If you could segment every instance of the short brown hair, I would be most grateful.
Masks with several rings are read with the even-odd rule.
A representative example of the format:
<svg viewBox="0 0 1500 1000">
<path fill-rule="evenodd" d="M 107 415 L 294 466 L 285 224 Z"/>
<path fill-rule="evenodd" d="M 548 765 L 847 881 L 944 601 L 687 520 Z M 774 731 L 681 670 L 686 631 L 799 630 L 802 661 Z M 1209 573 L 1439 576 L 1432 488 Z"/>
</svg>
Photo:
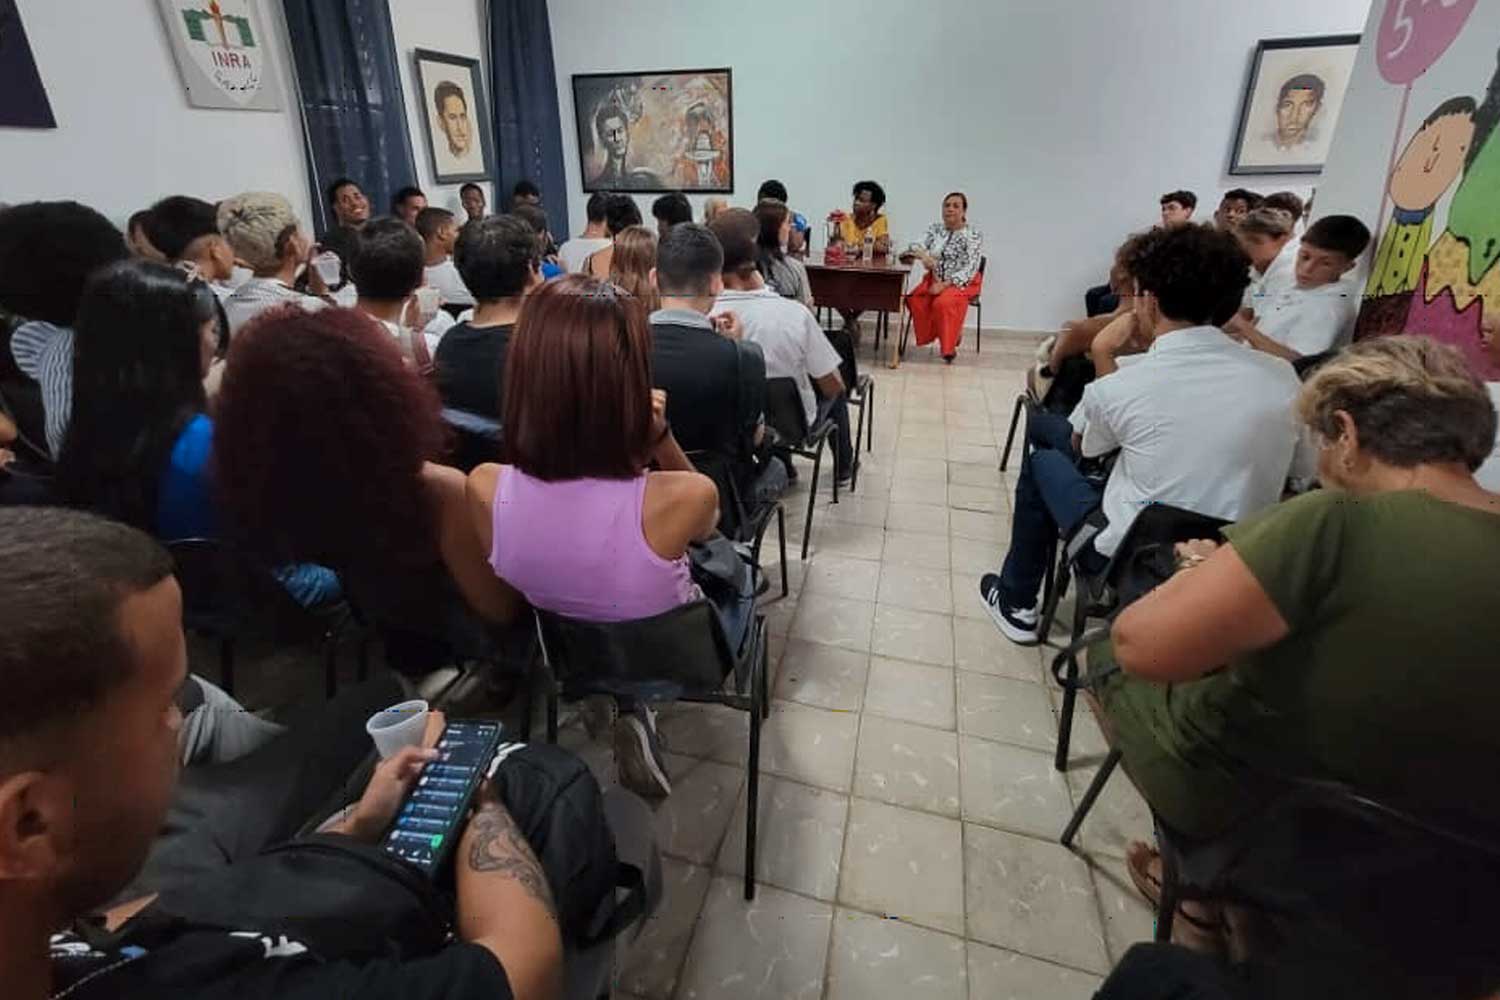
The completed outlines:
<svg viewBox="0 0 1500 1000">
<path fill-rule="evenodd" d="M 758 257 L 758 239 L 761 226 L 751 211 L 740 208 L 729 208 L 719 213 L 708 226 L 719 240 L 724 252 L 723 273 L 747 275 L 756 270 Z"/>
<path fill-rule="evenodd" d="M 1293 192 L 1287 191 L 1281 191 L 1265 196 L 1259 207 L 1273 208 L 1288 212 L 1292 217 L 1293 223 L 1301 219 L 1304 214 L 1305 209 L 1303 200 Z"/>
<path fill-rule="evenodd" d="M 645 306 L 616 286 L 585 275 L 570 275 L 548 282 L 530 296 L 509 344 L 502 389 L 505 461 L 544 482 L 586 478 L 629 479 L 641 474 L 651 454 L 651 336 Z"/>
<path fill-rule="evenodd" d="M 1488 458 L 1496 438 L 1497 416 L 1487 391 L 1457 350 L 1424 336 L 1398 335 L 1370 339 L 1354 344 L 1317 370 L 1302 390 L 1298 404 L 1299 416 L 1311 429 L 1330 441 L 1339 436 L 1338 411 L 1347 412 L 1357 428 L 1360 448 L 1390 466 L 1409 468 L 1426 463 L 1460 462 L 1473 471 Z"/>
</svg>

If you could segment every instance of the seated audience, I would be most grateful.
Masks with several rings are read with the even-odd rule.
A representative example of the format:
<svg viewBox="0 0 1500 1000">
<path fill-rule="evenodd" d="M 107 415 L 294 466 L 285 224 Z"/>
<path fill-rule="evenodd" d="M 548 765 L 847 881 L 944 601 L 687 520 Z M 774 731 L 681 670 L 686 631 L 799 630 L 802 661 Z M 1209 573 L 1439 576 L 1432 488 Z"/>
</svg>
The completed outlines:
<svg viewBox="0 0 1500 1000">
<path fill-rule="evenodd" d="M 1228 544 L 1199 541 L 1179 545 L 1177 575 L 1124 610 L 1113 626 L 1113 639 L 1090 650 L 1089 672 L 1114 746 L 1122 752 L 1124 768 L 1160 820 L 1185 838 L 1214 838 L 1253 815 L 1290 780 L 1328 780 L 1452 828 L 1491 831 L 1500 825 L 1500 801 L 1490 783 L 1473 781 L 1473 763 L 1500 751 L 1493 692 L 1494 653 L 1500 634 L 1493 593 L 1494 567 L 1500 559 L 1500 497 L 1476 484 L 1472 472 L 1489 453 L 1496 430 L 1495 408 L 1456 350 L 1415 335 L 1362 340 L 1315 372 L 1301 393 L 1297 413 L 1320 443 L 1319 474 L 1324 487 L 1224 529 Z M 1161 880 L 1156 851 L 1138 842 L 1127 851 L 1132 879 L 1154 897 Z M 1217 906 L 1190 913 L 1188 922 L 1212 931 Z"/>
<path fill-rule="evenodd" d="M 255 865 L 257 852 L 296 830 L 296 806 L 310 811 L 350 773 L 349 754 L 330 751 L 333 740 L 367 754 L 369 742 L 360 725 L 374 698 L 400 698 L 395 683 L 368 686 L 364 704 L 341 700 L 300 731 L 296 742 L 274 741 L 251 760 L 211 771 L 217 790 L 179 773 L 176 757 L 182 717 L 175 703 L 188 677 L 180 594 L 169 555 L 143 533 L 90 515 L 57 509 L 15 509 L 0 512 L 0 678 L 10 694 L 0 715 L 7 750 L 0 758 L 0 928 L 5 942 L 0 969 L 10 995 L 27 998 L 55 995 L 81 1000 L 208 996 L 407 998 L 417 996 L 551 998 L 561 992 L 563 951 L 556 898 L 569 887 L 538 860 L 521 829 L 550 829 L 562 819 L 517 805 L 515 816 L 488 786 L 457 844 L 453 912 L 451 941 L 399 957 L 374 949 L 339 951 L 331 935 L 300 937 L 264 924 L 265 910 L 231 895 L 227 865 Z M 303 849 L 295 864 L 325 881 L 341 869 L 321 867 L 343 838 L 375 847 L 423 765 L 437 756 L 435 749 L 409 748 L 378 767 L 363 796 L 322 848 Z M 133 894 L 104 910 L 145 863 L 159 832 L 180 814 L 174 799 L 198 791 L 201 850 L 212 858 L 163 885 L 161 896 Z M 362 860 L 368 878 L 396 893 L 408 892 L 397 871 Z M 206 904 L 220 919 L 196 922 L 180 913 Z M 368 914 L 349 908 L 344 928 L 358 928 Z M 391 929 L 373 926 L 353 940 L 376 941 Z M 232 779 L 241 786 L 227 804 L 223 786 Z M 273 860 L 265 873 L 287 872 Z"/>
<path fill-rule="evenodd" d="M 1088 385 L 1070 420 L 1053 414 L 1033 413 L 1027 432 L 1036 447 L 1025 457 L 1016 490 L 1010 543 L 1001 572 L 984 575 L 979 592 L 999 630 L 1015 643 L 1037 643 L 1037 599 L 1052 545 L 1061 534 L 1070 537 L 1092 517 L 1103 516 L 1103 528 L 1086 544 L 1077 560 L 1087 573 L 1103 570 L 1143 503 L 1160 502 L 1227 519 L 1243 517 L 1278 501 L 1290 470 L 1298 437 L 1291 405 L 1301 385 L 1289 363 L 1240 346 L 1216 327 L 1230 317 L 1247 280 L 1248 260 L 1233 238 L 1201 226 L 1159 230 L 1134 265 L 1138 292 L 1133 311 L 1095 339 L 1092 351 L 1099 377 Z M 1079 471 L 1077 458 L 1100 458 L 1118 450 L 1118 458 L 1102 490 Z M 1134 359 L 1117 357 L 1135 337 L 1150 341 L 1150 349 Z"/>
<path fill-rule="evenodd" d="M 711 451 L 730 460 L 741 488 L 749 486 L 755 472 L 753 454 L 762 436 L 766 370 L 764 355 L 755 344 L 737 338 L 738 320 L 731 311 L 718 317 L 729 330 L 722 335 L 709 316 L 722 289 L 723 251 L 713 233 L 701 225 L 685 224 L 674 228 L 660 242 L 653 279 L 661 298 L 661 308 L 649 316 L 652 337 L 651 364 L 654 385 L 667 393 L 667 417 L 678 441 L 686 451 Z"/>
<path fill-rule="evenodd" d="M 796 383 L 806 424 L 810 427 L 826 416 L 835 420 L 834 449 L 836 476 L 840 483 L 851 477 L 854 457 L 849 432 L 847 399 L 840 371 L 840 357 L 809 310 L 799 303 L 785 299 L 767 286 L 756 267 L 760 226 L 751 212 L 743 209 L 727 209 L 710 227 L 723 249 L 722 277 L 724 289 L 713 308 L 713 316 L 733 313 L 743 330 L 743 337 L 762 348 L 768 378 L 791 378 Z"/>
<path fill-rule="evenodd" d="M 509 209 L 513 212 L 522 205 L 540 206 L 542 200 L 540 188 L 532 181 L 528 179 L 521 179 L 515 183 L 512 189 Z"/>
<path fill-rule="evenodd" d="M 371 211 L 369 199 L 356 182 L 346 177 L 340 177 L 327 187 L 327 201 L 334 215 L 335 223 L 323 235 L 320 242 L 321 249 L 335 253 L 340 257 L 341 265 L 340 285 L 347 283 L 349 262 L 354 258 L 358 230 L 370 219 Z"/>
<path fill-rule="evenodd" d="M 216 410 L 216 466 L 227 528 L 242 547 L 270 563 L 313 562 L 337 569 L 364 613 L 402 633 L 469 650 L 483 642 L 481 622 L 509 622 L 521 609 L 514 592 L 490 573 L 465 508 L 463 474 L 436 462 L 446 441 L 439 401 L 429 382 L 404 360 L 397 345 L 381 325 L 351 309 L 310 314 L 284 308 L 257 321 L 235 340 Z M 453 661 L 434 649 L 428 663 L 412 655 L 389 657 L 396 668 L 417 674 Z"/>
<path fill-rule="evenodd" d="M 1260 206 L 1263 199 L 1260 195 L 1242 188 L 1236 188 L 1226 192 L 1214 214 L 1213 219 L 1215 226 L 1222 231 L 1234 233 L 1239 222 L 1251 211 Z"/>
<path fill-rule="evenodd" d="M 789 244 L 793 227 L 791 213 L 783 201 L 765 200 L 759 203 L 754 211 L 759 226 L 757 267 L 768 286 L 785 298 L 793 299 L 812 309 L 813 301 L 807 271 L 802 262 L 790 254 Z"/>
<path fill-rule="evenodd" d="M 415 227 L 424 243 L 424 269 L 423 283 L 438 290 L 442 305 L 473 306 L 475 300 L 460 276 L 452 259 L 460 229 L 452 213 L 443 208 L 425 208 L 418 214 Z"/>
<path fill-rule="evenodd" d="M 146 231 L 153 244 L 160 249 L 167 263 L 188 265 L 191 272 L 206 281 L 221 302 L 233 291 L 231 283 L 234 272 L 234 252 L 217 228 L 217 211 L 211 203 L 187 196 L 172 196 L 157 202 L 150 210 L 146 224 Z"/>
<path fill-rule="evenodd" d="M 659 235 L 643 225 L 628 227 L 616 237 L 609 281 L 640 301 L 648 313 L 658 309 L 658 296 L 651 280 L 651 273 L 657 265 Z"/>
<path fill-rule="evenodd" d="M 942 207 L 942 221 L 930 226 L 921 245 L 901 256 L 921 261 L 926 271 L 923 280 L 906 298 L 912 319 L 912 329 L 917 347 L 938 340 L 944 361 L 951 364 L 961 341 L 964 323 L 971 301 L 982 292 L 983 276 L 980 269 L 983 258 L 983 236 L 966 222 L 967 197 L 959 191 L 945 196 Z"/>
<path fill-rule="evenodd" d="M 1162 195 L 1160 201 L 1162 227 L 1169 228 L 1190 223 L 1197 203 L 1197 197 L 1192 191 L 1178 190 Z"/>
<path fill-rule="evenodd" d="M 109 266 L 93 275 L 81 300 L 75 325 L 74 408 L 58 463 L 56 484 L 59 500 L 132 525 L 165 540 L 216 536 L 217 527 L 208 468 L 212 437 L 203 380 L 213 355 L 216 336 L 216 301 L 208 285 L 164 264 L 137 259 Z"/>
<path fill-rule="evenodd" d="M 862 251 L 866 234 L 873 235 L 875 254 L 888 254 L 890 250 L 889 219 L 881 210 L 887 198 L 882 186 L 873 180 L 857 181 L 852 190 L 853 201 L 851 214 L 846 215 L 840 226 L 840 237 L 846 247 L 857 253 Z M 862 311 L 839 309 L 845 327 L 857 340 L 859 332 L 857 324 Z"/>
<path fill-rule="evenodd" d="M 1254 210 L 1240 220 L 1233 232 L 1251 261 L 1250 283 L 1246 290 L 1242 305 L 1256 315 L 1266 309 L 1270 302 L 1296 284 L 1295 269 L 1298 242 L 1293 235 L 1291 215 L 1284 210 L 1262 207 Z"/>
<path fill-rule="evenodd" d="M 146 531 L 166 541 L 220 537 L 223 530 L 214 491 L 214 424 L 208 415 L 204 380 L 213 357 L 217 327 L 216 299 L 207 286 L 166 265 L 137 259 L 109 266 L 91 278 L 78 309 L 74 366 L 74 409 L 57 467 L 56 492 L 61 503 L 84 507 Z M 339 582 L 329 570 L 313 565 L 286 565 L 275 573 L 290 595 L 307 608 L 339 598 Z"/>
<path fill-rule="evenodd" d="M 780 181 L 773 178 L 762 183 L 757 193 L 757 204 L 769 200 L 778 201 L 787 206 L 791 220 L 791 232 L 787 245 L 787 251 L 794 254 L 804 254 L 810 244 L 811 228 L 805 217 L 791 209 L 787 187 Z"/>
<path fill-rule="evenodd" d="M 462 277 L 477 299 L 473 317 L 447 331 L 435 353 L 437 384 L 444 405 L 499 420 L 501 413 L 501 391 L 509 342 L 527 294 L 541 283 L 536 238 L 529 226 L 514 216 L 492 216 L 463 228 L 455 249 L 455 262 Z"/>
<path fill-rule="evenodd" d="M 1294 266 L 1295 285 L 1265 302 L 1253 317 L 1237 316 L 1224 326 L 1225 332 L 1257 349 L 1293 361 L 1306 356 L 1322 354 L 1346 343 L 1352 334 L 1359 300 L 1358 291 L 1342 280 L 1355 266 L 1371 240 L 1369 230 L 1353 216 L 1325 216 L 1307 230 L 1300 242 Z"/>
<path fill-rule="evenodd" d="M 391 214 L 397 216 L 413 226 L 419 213 L 428 206 L 427 198 L 420 188 L 408 185 L 397 190 L 394 194 L 391 201 Z"/>
<path fill-rule="evenodd" d="M 424 243 L 417 231 L 399 219 L 385 218 L 371 221 L 362 229 L 351 271 L 358 297 L 354 308 L 379 321 L 401 346 L 402 354 L 423 371 L 432 369 L 434 355 L 445 333 L 454 326 L 455 320 L 440 308 L 424 316 L 416 292 L 423 283 Z M 419 218 L 430 212 L 443 210 L 426 209 Z"/>
<path fill-rule="evenodd" d="M 558 252 L 559 262 L 568 274 L 581 271 L 588 257 L 611 244 L 606 227 L 606 206 L 609 195 L 595 191 L 588 199 L 586 206 L 587 225 L 583 233 L 564 242 Z"/>
<path fill-rule="evenodd" d="M 595 278 L 607 278 L 610 272 L 613 251 L 612 242 L 627 227 L 642 224 L 641 213 L 633 198 L 629 195 L 611 194 L 606 199 L 606 232 L 612 243 L 589 255 L 579 270 Z"/>
<path fill-rule="evenodd" d="M 653 216 L 656 222 L 659 236 L 664 237 L 672 226 L 692 221 L 692 209 L 685 195 L 680 192 L 670 192 L 659 197 L 653 202 L 652 209 Z"/>
<path fill-rule="evenodd" d="M 650 330 L 640 304 L 583 275 L 544 284 L 531 298 L 516 330 L 504 386 L 505 465 L 479 465 L 468 478 L 475 519 L 496 575 L 518 589 L 532 606 L 573 618 L 604 623 L 649 618 L 704 597 L 692 576 L 687 546 L 714 534 L 718 520 L 718 493 L 713 481 L 695 471 L 672 434 L 664 394 L 650 386 Z M 670 784 L 661 760 L 652 709 L 623 688 L 623 713 L 613 735 L 621 782 L 644 795 L 669 795 Z M 738 649 L 753 610 L 753 599 L 723 608 L 730 642 Z"/>
<path fill-rule="evenodd" d="M 526 223 L 535 232 L 543 280 L 550 280 L 566 273 L 556 259 L 557 249 L 554 244 L 549 229 L 549 223 L 546 213 L 538 205 L 522 202 L 512 210 L 512 214 Z"/>
<path fill-rule="evenodd" d="M 123 236 L 102 214 L 76 202 L 36 202 L 12 206 L 0 212 L 0 307 L 22 320 L 10 337 L 10 353 L 20 374 L 38 386 L 43 412 L 45 446 L 53 459 L 60 455 L 72 408 L 74 334 L 72 328 L 87 278 L 98 269 L 131 255 Z M 21 430 L 26 431 L 29 421 L 21 419 Z"/>
<path fill-rule="evenodd" d="M 1308 216 L 1302 199 L 1294 193 L 1289 191 L 1281 191 L 1265 196 L 1259 207 L 1273 208 L 1287 212 L 1292 218 L 1294 233 L 1299 231 L 1302 223 Z"/>
<path fill-rule="evenodd" d="M 1494 369 L 1500 370 L 1500 315 L 1491 314 L 1484 317 L 1482 322 L 1481 343 L 1484 352 Z M 1476 479 L 1488 490 L 1500 492 L 1500 433 L 1498 433 L 1490 456 L 1476 473 Z M 1495 406 L 1500 409 L 1500 380 L 1486 382 L 1486 387 Z"/>
<path fill-rule="evenodd" d="M 710 225 L 718 215 L 730 207 L 728 200 L 720 196 L 711 196 L 705 199 L 703 209 L 704 225 Z"/>
<path fill-rule="evenodd" d="M 315 248 L 303 231 L 290 203 L 279 194 L 252 192 L 229 198 L 219 204 L 218 225 L 238 259 L 251 268 L 253 275 L 225 299 L 223 303 L 232 336 L 258 314 L 277 305 L 293 303 L 307 310 L 321 309 L 329 303 L 322 296 L 328 291 L 316 269 L 307 265 Z M 309 295 L 298 291 L 293 284 L 305 273 Z"/>
<path fill-rule="evenodd" d="M 166 258 L 162 251 L 153 244 L 147 232 L 147 222 L 150 214 L 149 210 L 141 210 L 132 214 L 126 222 L 127 243 L 131 252 L 138 257 L 163 263 Z"/>
<path fill-rule="evenodd" d="M 460 187 L 460 201 L 466 216 L 466 222 L 479 220 L 485 218 L 487 205 L 485 191 L 480 185 L 469 181 Z"/>
</svg>

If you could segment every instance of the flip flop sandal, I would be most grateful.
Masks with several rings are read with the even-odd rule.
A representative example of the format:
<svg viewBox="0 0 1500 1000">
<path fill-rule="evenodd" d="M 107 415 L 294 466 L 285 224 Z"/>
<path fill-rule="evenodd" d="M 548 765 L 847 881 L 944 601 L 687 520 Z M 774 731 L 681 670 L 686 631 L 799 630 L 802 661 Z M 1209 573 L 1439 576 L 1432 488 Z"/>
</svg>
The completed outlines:
<svg viewBox="0 0 1500 1000">
<path fill-rule="evenodd" d="M 1162 887 L 1160 878 L 1151 872 L 1150 863 L 1160 859 L 1159 851 L 1138 840 L 1129 844 L 1126 850 L 1127 872 L 1137 891 L 1157 910 L 1160 906 Z M 1222 920 L 1205 918 L 1186 909 L 1187 900 L 1178 903 L 1174 924 L 1180 921 L 1189 925 L 1196 934 L 1212 939 L 1215 944 L 1221 946 L 1225 928 Z"/>
</svg>

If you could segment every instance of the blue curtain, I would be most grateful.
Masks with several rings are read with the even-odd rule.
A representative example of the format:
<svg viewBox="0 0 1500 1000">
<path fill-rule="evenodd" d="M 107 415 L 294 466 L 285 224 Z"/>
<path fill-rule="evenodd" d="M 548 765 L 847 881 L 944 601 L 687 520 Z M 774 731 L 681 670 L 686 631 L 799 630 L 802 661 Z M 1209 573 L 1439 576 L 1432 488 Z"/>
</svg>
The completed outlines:
<svg viewBox="0 0 1500 1000">
<path fill-rule="evenodd" d="M 337 177 L 345 175 L 357 181 L 371 201 L 373 214 L 383 214 L 395 189 L 415 182 L 416 176 L 402 94 L 400 66 L 393 36 L 387 0 L 283 0 L 297 75 L 316 227 L 322 234 L 334 220 L 326 200 L 326 186 Z"/>
<path fill-rule="evenodd" d="M 488 7 L 491 78 L 490 86 L 499 174 L 495 211 L 504 211 L 512 186 L 522 178 L 533 180 L 543 192 L 543 206 L 547 211 L 551 230 L 561 242 L 568 232 L 567 192 L 557 86 L 550 32 L 547 0 L 491 0 Z"/>
</svg>

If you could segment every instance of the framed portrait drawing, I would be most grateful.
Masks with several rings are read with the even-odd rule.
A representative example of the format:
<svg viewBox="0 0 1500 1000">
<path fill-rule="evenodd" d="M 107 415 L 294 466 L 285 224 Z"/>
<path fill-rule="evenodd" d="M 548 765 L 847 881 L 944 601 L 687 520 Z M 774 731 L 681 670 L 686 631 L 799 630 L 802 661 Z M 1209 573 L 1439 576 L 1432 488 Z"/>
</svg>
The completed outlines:
<svg viewBox="0 0 1500 1000">
<path fill-rule="evenodd" d="M 488 110 L 483 90 L 482 75 L 478 59 L 418 49 L 414 53 L 417 90 L 420 97 L 420 111 L 436 184 L 447 184 L 491 179 L 494 172 L 494 153 L 491 145 Z"/>
<path fill-rule="evenodd" d="M 1320 174 L 1331 143 L 1357 53 L 1360 35 L 1351 34 L 1259 41 L 1242 102 L 1229 173 L 1233 175 L 1270 174 Z"/>
<path fill-rule="evenodd" d="M 731 72 L 730 68 L 578 75 L 572 77 L 581 176 L 584 192 L 605 191 L 731 193 L 734 189 Z"/>
</svg>

